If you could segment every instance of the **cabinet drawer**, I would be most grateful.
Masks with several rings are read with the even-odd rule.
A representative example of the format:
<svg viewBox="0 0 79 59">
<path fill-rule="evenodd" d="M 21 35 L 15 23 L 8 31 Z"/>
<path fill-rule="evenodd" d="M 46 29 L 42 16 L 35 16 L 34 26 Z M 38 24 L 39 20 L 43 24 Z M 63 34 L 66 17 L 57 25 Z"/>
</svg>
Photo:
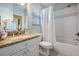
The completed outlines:
<svg viewBox="0 0 79 59">
<path fill-rule="evenodd" d="M 37 44 L 31 45 L 29 48 L 29 56 L 38 56 L 39 54 L 39 47 L 38 42 Z"/>
</svg>

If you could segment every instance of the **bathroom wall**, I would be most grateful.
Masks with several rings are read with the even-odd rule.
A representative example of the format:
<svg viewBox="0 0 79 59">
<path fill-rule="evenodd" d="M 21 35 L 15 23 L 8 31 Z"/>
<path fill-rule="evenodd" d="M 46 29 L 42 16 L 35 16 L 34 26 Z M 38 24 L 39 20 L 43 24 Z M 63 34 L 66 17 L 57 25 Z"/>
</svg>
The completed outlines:
<svg viewBox="0 0 79 59">
<path fill-rule="evenodd" d="M 32 29 L 30 29 L 34 32 L 40 32 L 40 10 L 39 6 L 34 4 L 33 6 L 32 4 Z M 26 11 L 23 7 L 22 9 L 22 6 L 17 6 L 19 5 L 14 4 L 13 9 L 13 14 L 19 15 L 23 17 L 22 19 L 23 23 L 22 22 L 23 28 L 24 30 L 24 26 L 27 26 L 26 27 L 27 30 L 28 28 L 28 18 L 27 9 Z M 25 21 L 26 24 L 24 25 L 24 19 Z"/>
<path fill-rule="evenodd" d="M 13 14 L 12 16 L 13 12 L 13 4 L 4 3 L 0 3 L 0 15 L 2 20 L 9 19 L 13 20 L 11 19 L 13 19 Z"/>
<path fill-rule="evenodd" d="M 13 19 L 13 4 L 7 3 L 0 3 L 0 12 L 1 20 L 3 20 L 8 19 L 12 21 Z M 9 23 L 6 25 L 6 31 L 11 31 L 12 30 L 11 25 L 13 24 Z"/>
<path fill-rule="evenodd" d="M 79 4 L 77 4 L 77 32 L 79 32 Z"/>
<path fill-rule="evenodd" d="M 40 16 L 33 13 L 32 18 L 32 31 L 36 32 L 40 32 L 40 28 L 41 30 L 40 25 L 41 27 L 40 22 Z"/>
<path fill-rule="evenodd" d="M 22 28 L 22 31 L 24 29 L 24 26 L 26 27 L 26 29 L 28 29 L 28 15 L 27 15 L 27 10 L 24 9 L 23 6 L 20 5 L 18 5 L 14 3 L 14 4 L 11 3 L 11 4 L 10 3 L 0 3 L 0 16 L 1 16 L 1 20 L 9 19 L 12 20 L 12 22 L 8 23 L 6 27 L 6 31 L 15 31 L 16 30 L 16 22 L 13 21 L 13 20 L 15 20 L 13 16 L 15 14 L 16 15 L 22 16 L 22 26 L 23 28 Z M 35 6 L 35 5 L 33 6 L 34 8 L 32 8 L 32 12 L 34 13 L 32 14 L 32 24 L 33 26 L 32 26 L 32 31 L 34 31 L 34 32 L 40 32 L 40 15 L 39 14 L 40 14 L 40 11 L 39 8 L 36 8 L 40 6 Z M 26 24 L 24 25 L 24 22 L 25 22 Z M 26 20 L 24 21 L 24 20 Z"/>
<path fill-rule="evenodd" d="M 32 3 L 32 31 L 37 32 L 41 32 L 41 28 L 40 21 L 41 23 L 40 16 L 40 6 L 38 5 L 33 4 L 35 5 L 33 5 Z"/>
<path fill-rule="evenodd" d="M 77 6 L 70 6 L 72 7 L 67 7 L 63 9 L 57 10 L 56 10 L 54 14 L 55 14 L 55 22 L 56 24 L 55 23 L 56 27 L 56 41 L 66 43 L 73 44 L 74 40 L 73 42 L 74 37 L 77 32 Z"/>
<path fill-rule="evenodd" d="M 26 13 L 24 7 L 20 5 L 14 4 L 13 5 L 13 15 L 17 15 L 22 16 L 22 31 L 24 28 L 24 20 L 26 20 L 25 17 L 27 14 L 24 13 Z"/>
<path fill-rule="evenodd" d="M 12 4 L 8 3 L 0 3 L 0 12 L 1 20 L 9 19 L 12 20 L 12 22 L 8 23 L 6 27 L 6 31 L 15 31 L 16 29 L 16 22 L 13 21 L 14 20 L 15 20 L 13 16 L 13 15 L 17 15 L 22 16 L 22 28 L 23 26 L 22 31 L 24 28 L 24 18 L 26 21 L 25 23 L 27 23 L 27 19 L 26 20 L 27 16 L 27 13 L 25 9 L 24 10 L 23 6 L 11 3 Z M 26 25 L 26 27 L 28 27 L 27 24 Z"/>
</svg>

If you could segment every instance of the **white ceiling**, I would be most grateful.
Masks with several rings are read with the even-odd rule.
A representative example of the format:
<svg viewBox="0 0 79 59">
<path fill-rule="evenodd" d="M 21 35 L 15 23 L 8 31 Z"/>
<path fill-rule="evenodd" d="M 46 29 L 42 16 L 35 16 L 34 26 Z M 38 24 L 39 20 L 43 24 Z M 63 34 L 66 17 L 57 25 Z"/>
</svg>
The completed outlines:
<svg viewBox="0 0 79 59">
<path fill-rule="evenodd" d="M 41 9 L 49 6 L 53 6 L 54 8 L 54 10 L 56 10 L 64 8 L 68 6 L 69 5 L 74 6 L 72 5 L 76 5 L 76 3 L 33 3 L 33 5 L 38 5 L 40 6 L 35 8 L 41 8 Z"/>
<path fill-rule="evenodd" d="M 76 3 L 31 3 L 32 5 L 32 9 L 39 9 L 40 10 L 49 6 L 53 6 L 54 7 L 54 11 L 55 10 L 66 8 L 69 4 L 70 5 L 72 6 L 78 4 Z M 25 9 L 27 4 L 27 2 L 24 7 Z M 19 2 L 18 4 L 20 5 Z M 23 7 L 23 6 L 22 5 L 22 7 Z"/>
<path fill-rule="evenodd" d="M 40 10 L 49 6 L 53 6 L 54 8 L 54 10 L 56 10 L 64 8 L 68 6 L 68 5 L 72 5 L 71 6 L 78 4 L 76 3 L 30 3 L 32 4 L 32 8 L 35 9 L 39 9 Z M 24 7 L 25 9 L 27 4 L 27 2 Z M 18 2 L 18 4 L 19 4 L 19 3 Z"/>
<path fill-rule="evenodd" d="M 41 11 L 44 7 L 45 8 L 49 6 L 53 6 L 54 8 L 54 10 L 62 9 L 67 7 L 69 5 L 73 6 L 77 4 L 78 3 L 31 3 L 32 5 L 32 11 L 34 11 L 34 13 L 39 14 L 40 13 L 40 9 Z M 27 4 L 27 2 L 24 7 L 25 9 Z"/>
</svg>

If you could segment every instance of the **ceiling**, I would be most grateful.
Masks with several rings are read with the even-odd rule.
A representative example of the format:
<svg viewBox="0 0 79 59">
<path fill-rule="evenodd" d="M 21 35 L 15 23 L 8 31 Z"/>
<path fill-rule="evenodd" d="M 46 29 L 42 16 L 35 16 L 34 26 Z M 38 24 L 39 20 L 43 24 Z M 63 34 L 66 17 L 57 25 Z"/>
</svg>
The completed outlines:
<svg viewBox="0 0 79 59">
<path fill-rule="evenodd" d="M 49 6 L 53 6 L 54 8 L 54 10 L 62 9 L 65 8 L 70 5 L 73 6 L 77 4 L 78 3 L 31 3 L 32 5 L 32 9 L 39 9 L 40 10 Z M 24 7 L 25 9 L 27 4 L 27 2 Z M 19 3 L 19 5 L 20 5 L 20 4 Z M 22 7 L 23 7 L 23 6 L 22 5 Z"/>
<path fill-rule="evenodd" d="M 54 8 L 54 10 L 62 9 L 70 5 L 73 6 L 77 4 L 78 3 L 36 3 L 34 4 L 33 2 L 33 5 L 39 5 L 41 9 L 49 6 L 53 6 Z M 37 6 L 36 8 L 38 8 Z"/>
<path fill-rule="evenodd" d="M 69 6 L 73 6 L 77 4 L 78 3 L 31 3 L 32 5 L 32 11 L 34 11 L 34 13 L 39 14 L 42 9 L 48 7 L 49 6 L 53 6 L 54 10 L 57 10 L 65 8 Z M 23 6 L 22 7 L 26 8 L 27 4 L 27 3 Z M 20 5 L 20 4 L 19 3 L 19 5 Z"/>
</svg>

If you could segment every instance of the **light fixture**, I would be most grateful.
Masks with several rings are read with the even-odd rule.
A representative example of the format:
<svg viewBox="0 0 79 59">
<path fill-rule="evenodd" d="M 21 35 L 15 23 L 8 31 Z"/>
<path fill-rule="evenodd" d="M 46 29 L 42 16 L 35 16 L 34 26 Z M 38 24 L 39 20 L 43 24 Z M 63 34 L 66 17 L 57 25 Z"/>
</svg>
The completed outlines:
<svg viewBox="0 0 79 59">
<path fill-rule="evenodd" d="M 19 3 L 24 6 L 26 4 L 23 3 Z"/>
</svg>

